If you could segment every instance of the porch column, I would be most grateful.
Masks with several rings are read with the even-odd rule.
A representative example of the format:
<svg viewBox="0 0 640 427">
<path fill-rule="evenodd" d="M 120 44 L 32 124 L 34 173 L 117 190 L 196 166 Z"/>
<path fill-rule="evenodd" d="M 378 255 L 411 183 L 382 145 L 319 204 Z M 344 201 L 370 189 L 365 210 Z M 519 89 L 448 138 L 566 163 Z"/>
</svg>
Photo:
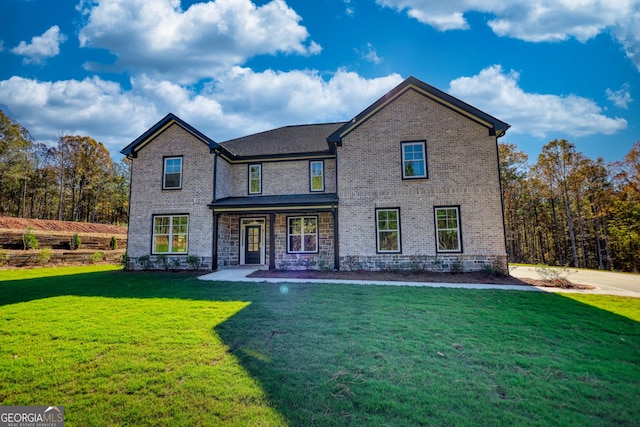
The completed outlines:
<svg viewBox="0 0 640 427">
<path fill-rule="evenodd" d="M 275 213 L 269 213 L 269 270 L 275 270 Z"/>
<path fill-rule="evenodd" d="M 340 269 L 339 241 L 338 218 L 338 212 L 337 207 L 334 206 L 332 209 L 333 220 L 334 242 L 334 270 L 339 271 Z"/>
<path fill-rule="evenodd" d="M 219 214 L 213 213 L 212 234 L 212 262 L 211 269 L 214 271 L 218 269 L 218 226 Z"/>
</svg>

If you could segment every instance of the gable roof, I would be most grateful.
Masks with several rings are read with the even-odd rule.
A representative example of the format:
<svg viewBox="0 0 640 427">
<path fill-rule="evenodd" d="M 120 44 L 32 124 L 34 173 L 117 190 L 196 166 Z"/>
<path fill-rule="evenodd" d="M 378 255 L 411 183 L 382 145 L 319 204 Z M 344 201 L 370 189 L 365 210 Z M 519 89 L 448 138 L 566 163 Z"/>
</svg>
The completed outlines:
<svg viewBox="0 0 640 427">
<path fill-rule="evenodd" d="M 164 118 L 159 121 L 148 130 L 120 151 L 124 155 L 130 158 L 136 158 L 138 151 L 173 124 L 176 124 L 211 148 L 212 150 L 218 147 L 217 143 L 199 131 L 172 113 L 168 113 Z"/>
<path fill-rule="evenodd" d="M 345 122 L 287 126 L 226 141 L 219 144 L 221 150 L 227 157 L 236 159 L 240 158 L 271 157 L 306 154 L 326 154 L 330 152 L 330 148 L 327 142 L 327 136 L 344 126 Z"/>
<path fill-rule="evenodd" d="M 411 76 L 405 80 L 343 126 L 330 135 L 327 139 L 329 143 L 341 145 L 343 138 L 391 102 L 409 90 L 413 90 L 437 102 L 442 105 L 455 111 L 483 125 L 488 128 L 491 135 L 502 136 L 510 126 L 506 123 L 446 93 Z"/>
</svg>

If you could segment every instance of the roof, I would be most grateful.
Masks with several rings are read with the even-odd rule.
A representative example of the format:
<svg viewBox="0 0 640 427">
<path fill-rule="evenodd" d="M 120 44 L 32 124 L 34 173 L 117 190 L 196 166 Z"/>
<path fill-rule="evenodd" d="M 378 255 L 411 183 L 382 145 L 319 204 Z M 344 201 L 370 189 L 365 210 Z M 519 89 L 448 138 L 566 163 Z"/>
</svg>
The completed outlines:
<svg viewBox="0 0 640 427">
<path fill-rule="evenodd" d="M 362 112 L 331 134 L 327 139 L 327 142 L 341 145 L 343 136 L 344 137 L 371 117 L 391 102 L 408 90 L 414 90 L 451 109 L 487 127 L 491 135 L 502 136 L 510 126 L 506 123 L 444 92 L 413 77 L 409 77 Z"/>
<path fill-rule="evenodd" d="M 279 208 L 290 210 L 295 209 L 307 209 L 313 207 L 314 209 L 323 208 L 330 208 L 338 205 L 338 196 L 334 193 L 320 193 L 316 194 L 306 194 L 284 195 L 262 196 L 230 197 L 217 200 L 208 205 L 215 211 L 258 211 L 267 209 L 272 210 Z"/>
<path fill-rule="evenodd" d="M 139 150 L 174 123 L 178 125 L 208 146 L 212 149 L 217 148 L 218 144 L 214 141 L 172 113 L 168 113 L 164 118 L 159 121 L 148 130 L 124 148 L 121 152 L 124 155 L 128 157 L 136 157 Z"/>
<path fill-rule="evenodd" d="M 280 156 L 295 154 L 330 153 L 330 148 L 327 142 L 327 136 L 344 126 L 346 122 L 314 124 L 305 125 L 287 126 L 226 141 L 219 144 L 231 157 L 238 157 L 245 158 L 249 157 Z"/>
</svg>

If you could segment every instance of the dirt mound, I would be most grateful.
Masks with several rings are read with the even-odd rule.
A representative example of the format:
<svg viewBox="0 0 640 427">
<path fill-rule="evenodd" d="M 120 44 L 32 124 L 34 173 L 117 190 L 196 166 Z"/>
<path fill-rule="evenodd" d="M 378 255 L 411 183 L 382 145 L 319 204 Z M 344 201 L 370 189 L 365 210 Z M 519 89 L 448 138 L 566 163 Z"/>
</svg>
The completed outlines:
<svg viewBox="0 0 640 427">
<path fill-rule="evenodd" d="M 92 233 L 116 235 L 127 235 L 127 226 L 118 226 L 106 224 L 101 224 L 74 222 L 49 220 L 30 219 L 7 217 L 0 217 L 0 229 L 25 230 L 30 227 L 34 230 L 58 232 L 87 233 Z"/>
</svg>

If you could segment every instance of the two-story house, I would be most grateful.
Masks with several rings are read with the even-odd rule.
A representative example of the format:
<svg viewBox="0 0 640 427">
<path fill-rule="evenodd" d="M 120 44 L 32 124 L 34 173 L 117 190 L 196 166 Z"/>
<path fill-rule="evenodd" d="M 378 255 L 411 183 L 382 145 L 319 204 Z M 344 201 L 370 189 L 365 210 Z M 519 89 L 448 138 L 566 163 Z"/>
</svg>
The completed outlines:
<svg viewBox="0 0 640 427">
<path fill-rule="evenodd" d="M 486 264 L 506 269 L 506 256 L 496 140 L 510 127 L 505 123 L 411 76 L 348 122 L 288 126 L 223 142 L 216 142 L 171 113 L 121 151 L 132 161 L 128 248 L 131 268 L 140 268 L 139 260 L 174 259 L 186 266 L 186 256 L 196 257 L 207 270 L 239 265 L 261 265 L 273 269 L 321 269 L 364 270 L 421 269 L 446 271 L 451 269 L 480 270 Z"/>
</svg>

